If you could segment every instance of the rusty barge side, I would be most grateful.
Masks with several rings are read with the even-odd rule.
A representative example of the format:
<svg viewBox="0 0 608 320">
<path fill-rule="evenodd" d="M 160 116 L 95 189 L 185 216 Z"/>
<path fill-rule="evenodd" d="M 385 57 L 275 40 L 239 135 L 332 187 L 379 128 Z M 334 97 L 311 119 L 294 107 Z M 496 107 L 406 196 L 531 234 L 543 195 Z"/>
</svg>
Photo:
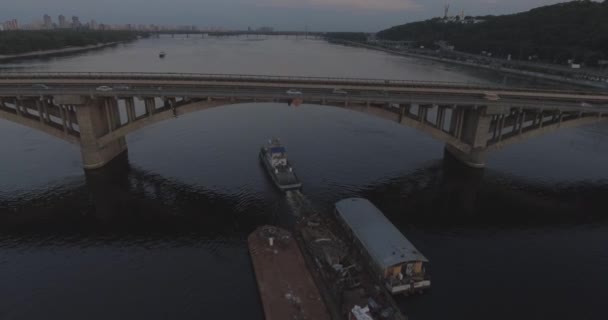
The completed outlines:
<svg viewBox="0 0 608 320">
<path fill-rule="evenodd" d="M 266 320 L 301 319 L 330 320 L 330 316 L 303 258 L 302 254 L 292 234 L 286 230 L 270 226 L 262 226 L 248 236 L 248 244 Z"/>
</svg>

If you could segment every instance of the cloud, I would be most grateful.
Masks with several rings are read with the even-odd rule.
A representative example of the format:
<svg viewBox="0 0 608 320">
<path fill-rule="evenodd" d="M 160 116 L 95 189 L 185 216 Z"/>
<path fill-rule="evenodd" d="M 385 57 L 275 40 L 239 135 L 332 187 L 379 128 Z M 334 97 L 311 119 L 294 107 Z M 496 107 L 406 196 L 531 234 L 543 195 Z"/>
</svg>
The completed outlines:
<svg viewBox="0 0 608 320">
<path fill-rule="evenodd" d="M 287 8 L 321 8 L 344 9 L 365 10 L 382 11 L 409 10 L 418 9 L 422 7 L 413 0 L 261 0 L 256 3 L 261 6 Z"/>
</svg>

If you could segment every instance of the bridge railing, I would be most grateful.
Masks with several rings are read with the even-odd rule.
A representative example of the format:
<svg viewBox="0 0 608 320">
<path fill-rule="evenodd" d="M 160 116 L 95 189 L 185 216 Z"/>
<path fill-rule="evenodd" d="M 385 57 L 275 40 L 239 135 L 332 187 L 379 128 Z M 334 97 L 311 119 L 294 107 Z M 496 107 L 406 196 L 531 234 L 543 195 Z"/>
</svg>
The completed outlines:
<svg viewBox="0 0 608 320">
<path fill-rule="evenodd" d="M 235 81 L 266 83 L 295 84 L 314 84 L 329 85 L 337 87 L 349 85 L 374 86 L 400 88 L 432 88 L 445 89 L 482 90 L 490 92 L 494 91 L 498 93 L 506 91 L 555 93 L 566 94 L 594 94 L 607 95 L 606 90 L 555 89 L 510 87 L 502 85 L 494 85 L 471 82 L 425 81 L 389 79 L 365 78 L 330 77 L 290 76 L 262 75 L 236 74 L 177 73 L 120 72 L 0 72 L 0 80 L 20 79 L 25 80 L 38 80 L 42 82 L 46 79 L 87 80 L 100 80 L 100 84 L 105 80 L 119 80 L 132 81 L 141 80 L 164 81 L 216 81 L 217 83 Z"/>
<path fill-rule="evenodd" d="M 325 83 L 332 84 L 336 83 L 396 86 L 439 86 L 483 88 L 503 88 L 505 86 L 491 85 L 473 82 L 429 81 L 404 80 L 392 79 L 364 78 L 328 77 L 292 76 L 262 75 L 238 74 L 218 74 L 196 73 L 159 73 L 137 72 L 0 72 L 0 79 L 72 79 L 79 78 L 94 79 L 121 79 L 130 80 L 143 79 L 166 80 L 215 80 L 220 81 L 243 80 L 247 80 L 259 82 L 267 81 L 274 82 L 280 81 Z"/>
</svg>

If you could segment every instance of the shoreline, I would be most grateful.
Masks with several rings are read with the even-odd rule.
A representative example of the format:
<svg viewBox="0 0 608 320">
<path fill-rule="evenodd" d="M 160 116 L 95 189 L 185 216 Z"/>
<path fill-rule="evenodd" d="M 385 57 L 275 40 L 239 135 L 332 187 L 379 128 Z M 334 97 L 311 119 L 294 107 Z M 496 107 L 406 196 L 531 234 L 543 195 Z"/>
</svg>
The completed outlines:
<svg viewBox="0 0 608 320">
<path fill-rule="evenodd" d="M 592 81 L 580 80 L 554 75 L 531 71 L 527 71 L 501 67 L 492 67 L 492 66 L 457 60 L 424 55 L 420 54 L 403 51 L 398 51 L 372 45 L 344 40 L 325 39 L 330 43 L 366 48 L 372 50 L 382 51 L 388 53 L 396 55 L 416 58 L 430 60 L 438 62 L 449 63 L 464 66 L 494 71 L 529 78 L 546 80 L 560 83 L 594 88 L 597 89 L 608 89 L 608 84 Z"/>
<path fill-rule="evenodd" d="M 120 41 L 116 42 L 112 42 L 94 45 L 85 46 L 81 47 L 68 47 L 59 49 L 36 51 L 25 53 L 13 55 L 0 55 L 0 63 L 18 60 L 22 60 L 39 58 L 57 56 L 65 55 L 82 52 L 114 46 L 119 44 L 129 42 L 127 41 Z"/>
</svg>

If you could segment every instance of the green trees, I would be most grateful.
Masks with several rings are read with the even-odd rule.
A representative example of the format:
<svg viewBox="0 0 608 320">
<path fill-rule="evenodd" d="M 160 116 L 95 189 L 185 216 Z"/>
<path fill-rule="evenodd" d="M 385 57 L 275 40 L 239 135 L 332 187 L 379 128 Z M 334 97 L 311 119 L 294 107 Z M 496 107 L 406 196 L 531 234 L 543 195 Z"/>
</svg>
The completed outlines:
<svg viewBox="0 0 608 320">
<path fill-rule="evenodd" d="M 509 15 L 477 17 L 485 22 L 466 24 L 451 22 L 445 23 L 439 18 L 393 27 L 378 33 L 378 38 L 390 40 L 410 40 L 424 42 L 432 42 L 444 40 L 455 46 L 456 50 L 478 54 L 483 51 L 491 52 L 493 56 L 504 57 L 510 55 L 514 58 L 525 59 L 531 56 L 537 56 L 539 60 L 556 63 L 564 63 L 571 59 L 575 61 L 593 65 L 600 59 L 608 59 L 608 0 L 601 3 L 588 0 L 563 3 L 534 9 L 527 12 Z"/>
<path fill-rule="evenodd" d="M 20 30 L 18 31 L 6 31 L 0 32 L 0 55 L 7 55 L 24 53 L 33 51 L 59 49 L 67 47 L 75 47 L 122 41 L 126 41 L 136 39 L 137 33 L 129 31 L 104 31 L 82 30 L 34 30 L 30 31 Z"/>
<path fill-rule="evenodd" d="M 334 39 L 350 41 L 357 42 L 364 42 L 367 40 L 367 36 L 365 33 L 361 32 L 329 32 L 324 35 L 329 39 Z"/>
</svg>

